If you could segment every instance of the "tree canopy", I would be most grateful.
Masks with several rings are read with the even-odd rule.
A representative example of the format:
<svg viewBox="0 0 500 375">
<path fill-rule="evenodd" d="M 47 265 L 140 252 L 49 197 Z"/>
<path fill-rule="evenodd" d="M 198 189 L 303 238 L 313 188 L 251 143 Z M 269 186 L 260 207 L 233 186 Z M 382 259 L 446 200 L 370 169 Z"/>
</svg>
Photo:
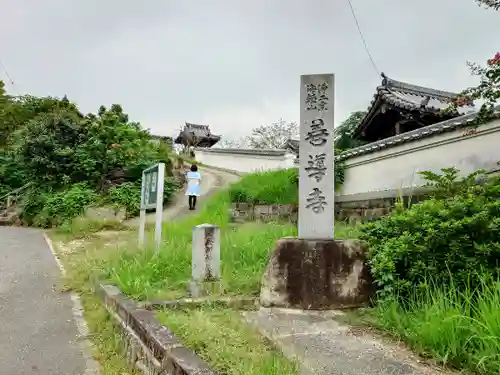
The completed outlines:
<svg viewBox="0 0 500 375">
<path fill-rule="evenodd" d="M 488 8 L 492 8 L 496 10 L 499 10 L 500 8 L 500 0 L 476 0 L 476 2 L 480 5 L 484 6 Z"/>
<path fill-rule="evenodd" d="M 251 135 L 235 140 L 225 140 L 221 143 L 221 147 L 228 148 L 274 149 L 280 149 L 284 147 L 289 139 L 293 139 L 299 135 L 299 127 L 296 121 L 286 121 L 281 119 L 268 125 L 263 125 L 253 129 Z M 341 151 L 362 145 L 363 142 L 352 138 L 352 133 L 364 117 L 367 111 L 355 111 L 335 129 L 334 136 L 335 150 Z"/>
<path fill-rule="evenodd" d="M 479 77 L 480 83 L 476 86 L 467 88 L 460 93 L 455 99 L 448 110 L 454 111 L 460 106 L 475 100 L 482 100 L 483 102 L 480 109 L 478 119 L 479 122 L 489 119 L 493 114 L 493 110 L 495 106 L 500 98 L 500 52 L 498 52 L 485 62 L 487 64 L 481 65 L 476 63 L 468 62 L 472 74 Z M 500 0 L 476 0 L 477 3 L 491 9 L 500 10 Z"/>
<path fill-rule="evenodd" d="M 167 164 L 167 173 L 170 174 L 171 166 L 169 151 L 161 144 L 153 143 L 149 132 L 138 123 L 131 121 L 120 105 L 115 104 L 108 108 L 101 106 L 96 113 L 82 114 L 76 105 L 67 98 L 39 97 L 28 95 L 16 97 L 9 96 L 6 92 L 4 84 L 0 80 L 0 146 L 2 150 L 0 157 L 0 196 L 29 182 L 38 197 L 46 196 L 50 200 L 47 194 L 63 194 L 79 184 L 84 187 L 79 192 L 88 192 L 105 197 L 109 190 L 126 186 L 129 191 L 132 183 L 136 192 L 141 188 L 139 183 L 143 169 L 160 161 Z M 167 181 L 167 198 L 171 190 Z"/>
<path fill-rule="evenodd" d="M 339 126 L 335 128 L 335 134 L 334 132 L 335 142 L 335 149 L 339 151 L 344 151 L 356 147 L 361 146 L 364 142 L 357 140 L 352 137 L 353 132 L 360 123 L 365 116 L 367 112 L 365 111 L 356 111 L 351 113 L 347 119 L 342 122 Z"/>
</svg>

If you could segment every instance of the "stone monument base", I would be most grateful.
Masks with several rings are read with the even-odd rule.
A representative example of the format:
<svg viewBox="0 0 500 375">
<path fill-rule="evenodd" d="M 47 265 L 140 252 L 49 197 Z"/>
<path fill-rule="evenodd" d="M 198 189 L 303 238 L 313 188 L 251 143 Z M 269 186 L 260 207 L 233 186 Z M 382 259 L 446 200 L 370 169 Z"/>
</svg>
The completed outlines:
<svg viewBox="0 0 500 375">
<path fill-rule="evenodd" d="M 320 310 L 321 309 L 333 309 L 366 306 L 370 301 L 374 290 L 369 271 L 365 261 L 366 244 L 357 240 L 307 240 L 288 237 L 280 239 L 271 255 L 262 279 L 261 285 L 260 302 L 263 307 L 281 307 Z"/>
</svg>

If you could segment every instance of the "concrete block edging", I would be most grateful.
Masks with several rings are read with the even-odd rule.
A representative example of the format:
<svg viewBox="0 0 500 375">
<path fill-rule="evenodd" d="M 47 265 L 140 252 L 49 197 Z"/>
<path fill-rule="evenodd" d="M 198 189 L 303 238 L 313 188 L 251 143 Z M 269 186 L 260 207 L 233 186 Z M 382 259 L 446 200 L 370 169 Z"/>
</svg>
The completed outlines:
<svg viewBox="0 0 500 375">
<path fill-rule="evenodd" d="M 136 302 L 126 297 L 116 286 L 110 285 L 98 284 L 96 291 L 115 323 L 119 326 L 124 338 L 126 354 L 130 365 L 140 370 L 143 374 L 152 375 L 220 375 L 198 356 L 193 352 L 182 345 L 181 341 L 166 327 L 157 319 L 154 312 L 142 307 Z"/>
</svg>

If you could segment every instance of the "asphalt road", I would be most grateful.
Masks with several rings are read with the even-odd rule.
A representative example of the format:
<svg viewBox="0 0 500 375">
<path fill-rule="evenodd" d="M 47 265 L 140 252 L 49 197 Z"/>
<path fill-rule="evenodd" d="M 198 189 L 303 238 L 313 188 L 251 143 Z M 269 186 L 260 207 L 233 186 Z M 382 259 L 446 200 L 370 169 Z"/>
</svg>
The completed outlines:
<svg viewBox="0 0 500 375">
<path fill-rule="evenodd" d="M 43 232 L 35 229 L 8 227 L 0 227 L 0 375 L 82 375 L 95 374 L 96 366 L 88 366 L 81 345 L 81 340 L 72 311 L 73 303 L 69 294 L 58 292 L 56 287 L 60 274 L 60 270 L 43 236 Z M 205 168 L 201 170 L 204 179 L 202 200 L 206 199 L 217 190 L 237 180 L 238 177 L 230 173 Z M 164 212 L 164 219 L 167 220 L 192 211 L 187 211 L 187 200 L 181 191 L 174 202 Z M 155 220 L 152 214 L 149 220 Z"/>
<path fill-rule="evenodd" d="M 55 288 L 61 272 L 40 230 L 10 227 L 0 227 L 0 375 L 82 375 L 86 373 L 86 363 L 78 336 L 78 329 L 72 313 L 73 304 L 69 294 L 57 292 Z"/>
</svg>

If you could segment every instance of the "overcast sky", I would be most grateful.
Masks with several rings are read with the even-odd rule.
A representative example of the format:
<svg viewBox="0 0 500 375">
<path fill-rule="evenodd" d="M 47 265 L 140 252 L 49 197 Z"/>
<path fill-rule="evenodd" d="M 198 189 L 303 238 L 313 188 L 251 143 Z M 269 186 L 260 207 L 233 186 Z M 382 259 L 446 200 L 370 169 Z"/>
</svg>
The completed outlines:
<svg viewBox="0 0 500 375">
<path fill-rule="evenodd" d="M 38 95 L 68 96 L 84 111 L 96 111 L 100 104 L 120 103 L 133 120 L 139 121 L 155 134 L 174 135 L 185 121 L 211 125 L 214 132 L 233 138 L 250 132 L 252 128 L 278 119 L 299 120 L 299 74 L 336 73 L 336 123 L 341 122 L 352 111 L 366 108 L 381 80 L 368 59 L 346 0 L 143 0 L 0 0 L 0 58 L 15 83 L 13 91 Z M 500 49 L 500 12 L 482 9 L 472 0 L 351 0 L 378 69 L 392 78 L 444 90 L 457 91 L 476 82 L 465 65 L 466 60 L 483 62 Z M 5 72 L 0 70 L 0 79 L 6 80 Z"/>
</svg>

